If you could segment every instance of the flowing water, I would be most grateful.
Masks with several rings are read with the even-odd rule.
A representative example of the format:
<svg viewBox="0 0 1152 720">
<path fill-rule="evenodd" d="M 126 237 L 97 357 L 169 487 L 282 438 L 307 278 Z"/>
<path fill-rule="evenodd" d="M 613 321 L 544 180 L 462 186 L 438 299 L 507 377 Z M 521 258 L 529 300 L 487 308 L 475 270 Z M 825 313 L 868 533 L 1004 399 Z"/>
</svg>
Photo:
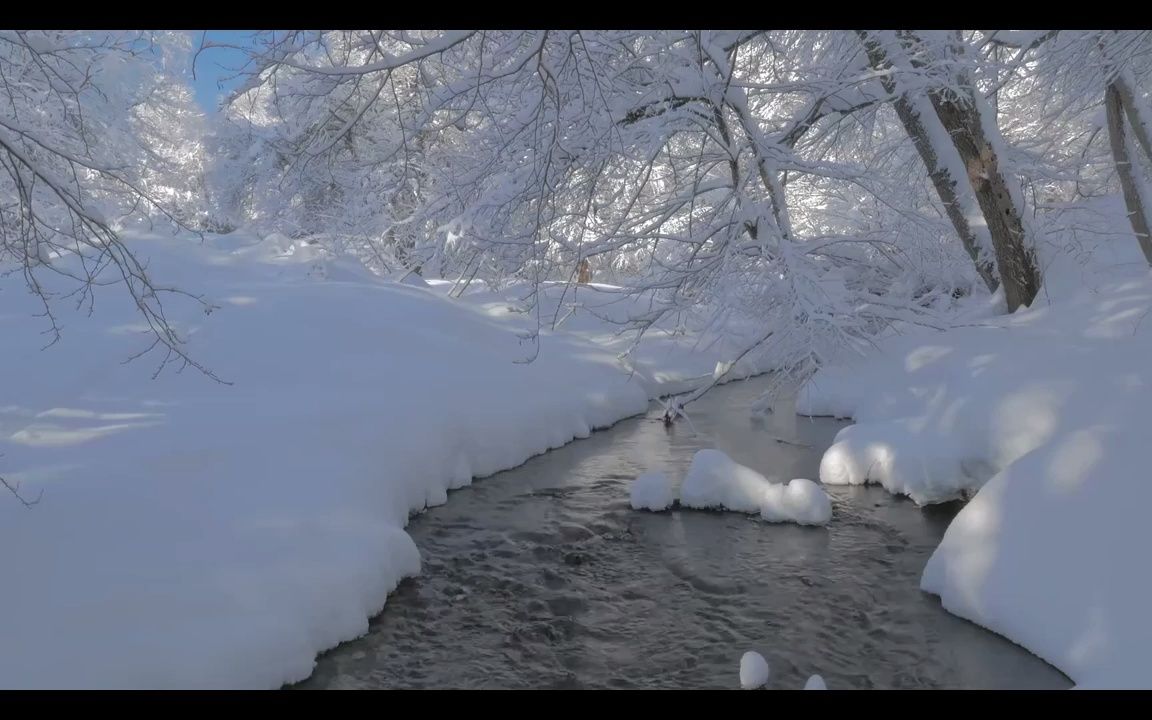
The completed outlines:
<svg viewBox="0 0 1152 720">
<path fill-rule="evenodd" d="M 816 476 L 821 455 L 843 423 L 827 419 L 805 419 L 786 412 L 756 420 L 749 410 L 764 382 L 756 379 L 718 387 L 689 408 L 691 423 L 667 428 L 654 419 L 632 419 L 452 493 L 448 503 L 414 518 L 408 527 L 423 555 L 423 574 L 400 584 L 366 636 L 324 654 L 304 688 L 737 688 L 742 653 L 753 649 L 767 657 L 773 673 L 768 688 L 800 689 L 810 674 L 821 673 L 830 689 L 899 688 L 1067 688 L 1071 681 L 1018 646 L 943 611 L 938 600 L 919 591 L 920 572 L 960 505 L 920 508 L 881 489 L 830 487 L 835 515 L 827 529 L 763 523 L 753 515 L 683 510 L 661 513 L 631 511 L 628 484 L 640 472 L 661 469 L 681 479 L 697 449 L 717 448 L 775 480 Z"/>
</svg>

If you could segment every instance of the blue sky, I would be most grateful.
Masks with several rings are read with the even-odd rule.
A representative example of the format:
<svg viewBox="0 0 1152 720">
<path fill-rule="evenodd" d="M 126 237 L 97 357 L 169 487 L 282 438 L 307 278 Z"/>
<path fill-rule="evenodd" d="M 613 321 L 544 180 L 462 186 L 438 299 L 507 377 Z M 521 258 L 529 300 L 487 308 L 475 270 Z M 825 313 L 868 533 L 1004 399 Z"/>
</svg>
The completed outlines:
<svg viewBox="0 0 1152 720">
<path fill-rule="evenodd" d="M 243 65 L 246 57 L 242 51 L 222 48 L 210 48 L 200 54 L 195 66 L 196 78 L 194 82 L 194 88 L 197 100 L 206 113 L 215 113 L 220 97 L 239 84 L 237 80 L 228 81 L 225 79 Z M 194 47 L 198 47 L 201 39 L 205 32 L 209 41 L 224 42 L 244 46 L 250 44 L 253 30 L 208 30 L 208 31 L 191 31 Z"/>
</svg>

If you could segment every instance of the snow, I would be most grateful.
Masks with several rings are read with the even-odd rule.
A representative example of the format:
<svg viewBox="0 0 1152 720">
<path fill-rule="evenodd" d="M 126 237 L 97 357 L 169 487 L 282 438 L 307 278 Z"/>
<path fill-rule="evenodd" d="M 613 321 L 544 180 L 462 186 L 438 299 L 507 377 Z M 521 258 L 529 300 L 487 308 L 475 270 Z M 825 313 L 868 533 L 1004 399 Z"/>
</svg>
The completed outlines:
<svg viewBox="0 0 1152 720">
<path fill-rule="evenodd" d="M 700 509 L 723 509 L 749 513 L 759 512 L 765 492 L 771 489 L 772 483 L 758 472 L 734 461 L 722 451 L 711 449 L 703 449 L 696 452 L 681 488 L 681 504 L 686 507 Z"/>
<path fill-rule="evenodd" d="M 819 674 L 815 674 L 810 676 L 805 685 L 804 690 L 826 690 L 827 688 L 824 679 Z"/>
<path fill-rule="evenodd" d="M 581 311 L 569 319 L 578 331 L 543 329 L 538 358 L 519 335 L 531 318 L 493 311 L 485 292 L 450 301 L 443 286 L 388 282 L 311 244 L 278 236 L 265 239 L 238 234 L 190 241 L 133 236 L 127 240 L 157 279 L 205 295 L 214 311 L 180 295 L 164 298 L 166 315 L 189 340 L 188 351 L 231 385 L 215 383 L 192 370 L 154 374 L 157 356 L 121 362 L 148 343 L 134 309 L 119 286 L 96 288 L 95 313 L 63 303 L 57 308 L 64 335 L 42 352 L 44 323 L 18 272 L 0 280 L 5 306 L 0 374 L 9 379 L 0 408 L 0 475 L 40 503 L 28 510 L 5 493 L 0 504 L 0 564 L 8 581 L 0 598 L 0 686 L 14 688 L 273 688 L 308 677 L 318 652 L 363 634 L 399 580 L 420 572 L 419 552 L 403 528 L 411 514 L 446 501 L 448 492 L 646 409 L 650 397 L 710 373 L 718 355 L 692 352 L 691 341 L 657 331 L 631 364 L 622 363 L 616 328 Z"/>
<path fill-rule="evenodd" d="M 191 370 L 153 375 L 155 357 L 121 363 L 143 343 L 138 316 L 116 287 L 96 288 L 97 313 L 60 306 L 61 341 L 44 351 L 38 308 L 14 274 L 0 280 L 6 303 L 0 369 L 11 381 L 0 406 L 0 474 L 39 505 L 0 502 L 0 566 L 10 580 L 0 600 L 0 687 L 273 688 L 308 676 L 317 652 L 362 634 L 400 580 L 420 572 L 419 552 L 403 528 L 411 514 L 448 500 L 447 492 L 646 409 L 649 398 L 711 379 L 726 348 L 658 326 L 623 360 L 630 343 L 612 322 L 643 311 L 642 302 L 604 284 L 579 289 L 579 308 L 562 285 L 543 288 L 541 313 L 561 320 L 543 324 L 538 354 L 522 336 L 537 320 L 522 309 L 523 288 L 473 290 L 450 302 L 446 282 L 392 283 L 299 240 L 234 235 L 199 242 L 130 238 L 156 277 L 206 294 L 212 313 L 181 297 L 166 299 L 166 310 L 195 356 L 232 385 L 213 383 Z M 1152 637 L 1145 615 L 1152 592 L 1143 551 L 1152 538 L 1144 520 L 1152 495 L 1145 478 L 1152 336 L 1152 279 L 1144 269 L 1126 274 L 1076 266 L 1046 261 L 1046 294 L 1032 310 L 995 318 L 992 299 L 974 299 L 953 331 L 892 334 L 868 357 L 822 370 L 797 398 L 797 412 L 856 418 L 822 458 L 820 479 L 825 484 L 875 482 L 924 504 L 974 494 L 925 568 L 921 586 L 952 612 L 1007 636 L 1060 668 L 1082 687 L 1152 687 Z M 819 484 L 802 478 L 778 484 L 716 450 L 701 450 L 680 487 L 683 506 L 759 513 L 765 521 L 829 523 L 832 505 Z M 636 478 L 633 506 L 668 507 L 675 487 L 665 475 Z M 758 371 L 754 358 L 733 370 L 731 378 Z"/>
<path fill-rule="evenodd" d="M 922 423 L 915 420 L 900 419 L 893 421 L 851 426 L 840 431 L 820 462 L 820 481 L 827 485 L 858 485 L 873 482 L 881 484 L 893 493 L 906 495 L 919 504 L 927 504 L 960 498 L 966 492 L 979 487 L 991 474 L 977 458 L 966 457 L 956 443 L 957 437 L 945 433 L 943 437 L 925 431 Z"/>
<path fill-rule="evenodd" d="M 598 36 L 577 57 L 553 36 L 459 32 L 393 38 L 406 52 L 340 68 L 365 38 L 339 32 L 315 35 L 238 88 L 216 123 L 194 109 L 184 78 L 192 37 L 176 30 L 151 36 L 0 32 L 8 114 L 0 124 L 11 184 L 2 214 L 0 488 L 0 683 L 23 687 L 272 687 L 308 674 L 316 651 L 361 633 L 399 580 L 420 571 L 420 555 L 404 528 L 410 515 L 448 500 L 449 491 L 643 410 L 651 398 L 774 369 L 777 390 L 821 367 L 799 398 L 798 411 L 854 418 L 821 459 L 819 480 L 767 478 L 715 451 L 701 452 L 682 487 L 686 505 L 758 513 L 764 521 L 827 525 L 833 510 L 823 486 L 876 483 L 921 505 L 969 499 L 925 569 L 921 584 L 950 610 L 1027 645 L 1087 687 L 1152 686 L 1146 511 L 1152 276 L 1132 237 L 1105 140 L 1099 61 L 1127 94 L 1129 129 L 1150 129 L 1144 35 L 935 30 L 908 37 L 877 30 L 894 92 L 909 103 L 986 260 L 993 248 L 969 180 L 1001 175 L 1045 281 L 1034 308 L 999 318 L 1004 296 L 962 298 L 975 278 L 907 136 L 881 104 L 873 72 L 857 73 L 860 45 L 852 33 L 822 37 L 750 38 L 737 31 Z M 997 102 L 975 93 L 976 127 L 950 138 L 927 89 L 995 80 Z M 189 339 L 188 352 L 227 381 L 216 384 L 193 369 L 152 375 L 159 353 L 121 363 L 150 342 L 156 321 Z M 368 96 L 354 118 L 333 125 L 330 109 L 359 93 L 364 73 L 391 74 L 420 65 L 422 81 L 394 91 L 396 113 Z M 73 285 L 91 269 L 61 256 L 75 241 L 149 289 L 136 308 L 120 287 Z M 727 104 L 740 132 L 699 124 L 701 152 L 684 154 L 682 129 L 700 119 L 697 107 L 667 102 L 667 92 Z M 505 278 L 557 278 L 590 258 L 600 280 L 618 274 L 651 289 L 637 295 L 607 283 L 505 285 Z M 288 234 L 165 239 L 142 234 L 173 222 L 208 228 L 247 223 Z M 666 509 L 678 494 L 666 475 L 636 478 L 633 506 Z M 477 279 L 472 287 L 421 278 L 392 261 L 403 256 Z M 755 166 L 747 184 L 714 172 L 716 152 Z M 634 344 L 618 321 L 665 317 Z M 991 156 L 967 165 L 955 147 L 975 140 Z M 787 138 L 769 138 L 759 116 L 768 108 Z M 1144 133 L 1124 137 L 1130 155 L 1148 155 Z M 760 72 L 767 54 L 792 58 L 780 72 Z M 144 264 L 124 267 L 120 230 Z M 922 73 L 908 39 L 939 69 Z M 937 334 L 904 323 L 954 327 Z M 785 194 L 780 170 L 798 178 Z M 739 58 L 721 51 L 742 38 Z M 156 52 L 136 57 L 141 38 Z"/>
<path fill-rule="evenodd" d="M 786 484 L 772 482 L 755 470 L 738 463 L 719 450 L 703 449 L 696 452 L 681 488 L 681 506 L 699 509 L 718 509 L 760 514 L 767 522 L 793 522 L 806 525 L 826 525 L 831 519 L 832 512 L 830 498 L 816 483 L 806 479 L 794 479 Z"/>
<path fill-rule="evenodd" d="M 1144 263 L 1119 260 L 1108 266 L 1077 266 L 1064 258 L 1046 258 L 1046 288 L 1031 310 L 968 322 L 943 333 L 912 330 L 886 337 L 868 356 L 821 370 L 799 394 L 797 412 L 853 417 L 857 424 L 843 430 L 822 458 L 820 480 L 828 485 L 874 482 L 923 504 L 974 495 L 952 523 L 924 571 L 921 587 L 939 597 L 946 609 L 1011 639 L 1060 669 L 1082 688 L 1152 688 L 1152 624 L 1146 620 L 1152 589 L 1145 549 L 1152 543 L 1152 531 L 1146 517 L 1152 498 L 1146 470 L 1152 435 L 1147 419 L 1152 402 L 1152 320 L 1152 280 Z"/>
<path fill-rule="evenodd" d="M 908 95 L 909 103 L 920 122 L 939 168 L 947 172 L 949 178 L 953 181 L 957 199 L 962 214 L 967 221 L 982 260 L 991 260 L 995 255 L 987 223 L 969 182 L 964 182 L 968 176 L 968 171 L 948 132 L 942 124 L 929 99 L 924 93 L 913 93 Z"/>
<path fill-rule="evenodd" d="M 641 475 L 634 480 L 631 487 L 630 502 L 633 509 L 640 510 L 662 511 L 672 507 L 676 499 L 675 485 L 665 473 L 659 472 L 650 472 Z"/>
<path fill-rule="evenodd" d="M 740 663 L 740 680 L 741 688 L 747 690 L 757 689 L 767 684 L 770 674 L 770 669 L 768 663 L 762 655 L 754 651 L 747 651 L 742 657 Z"/>
<path fill-rule="evenodd" d="M 1101 424 L 1072 430 L 1023 457 L 991 480 L 956 518 L 925 568 L 920 587 L 940 597 L 946 609 L 1012 639 L 1063 671 L 1082 688 L 1152 688 L 1152 630 L 1146 613 L 1152 594 L 1146 549 L 1151 538 L 1145 516 L 1152 498 L 1146 479 L 1149 434 Z"/>
<path fill-rule="evenodd" d="M 760 511 L 762 519 L 771 522 L 793 522 L 804 525 L 826 525 L 831 521 L 832 509 L 829 497 L 818 485 L 810 480 L 798 478 L 786 484 L 774 483 L 766 490 L 762 499 Z"/>
<path fill-rule="evenodd" d="M 562 283 L 543 283 L 539 293 L 539 315 L 545 327 L 552 327 L 620 355 L 625 365 L 638 373 L 638 380 L 647 387 L 652 397 L 688 392 L 718 375 L 723 375 L 721 383 L 746 378 L 771 370 L 762 352 L 750 352 L 734 365 L 724 361 L 744 350 L 761 331 L 751 318 L 730 318 L 721 328 L 709 330 L 710 311 L 705 306 L 683 321 L 681 326 L 659 324 L 645 331 L 642 342 L 637 345 L 631 333 L 621 333 L 625 324 L 648 317 L 659 304 L 650 293 L 634 294 L 622 287 L 600 283 L 572 287 Z M 528 312 L 527 300 L 533 296 L 532 287 L 525 285 L 515 285 L 498 292 L 481 287 L 470 288 L 462 298 L 489 315 L 527 330 L 535 329 L 535 313 Z M 445 295 L 451 290 L 452 283 L 430 281 L 433 291 Z"/>
</svg>

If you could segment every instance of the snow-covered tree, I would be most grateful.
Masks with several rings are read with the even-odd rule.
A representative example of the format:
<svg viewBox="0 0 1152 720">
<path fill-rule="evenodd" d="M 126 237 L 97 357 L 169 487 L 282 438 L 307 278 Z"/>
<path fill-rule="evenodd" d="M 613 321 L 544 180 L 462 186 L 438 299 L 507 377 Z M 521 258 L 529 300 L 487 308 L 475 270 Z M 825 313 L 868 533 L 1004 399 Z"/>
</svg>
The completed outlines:
<svg viewBox="0 0 1152 720">
<path fill-rule="evenodd" d="M 201 367 L 185 352 L 183 341 L 165 317 L 163 296 L 183 292 L 153 279 L 121 238 L 120 232 L 131 223 L 158 221 L 187 229 L 198 217 L 200 198 L 195 185 L 200 161 L 196 132 L 197 115 L 177 72 L 187 41 L 179 33 L 0 31 L 0 263 L 23 273 L 29 289 L 40 297 L 51 334 L 59 334 L 52 307 L 59 296 L 44 281 L 48 272 L 65 275 L 76 284 L 65 292 L 82 303 L 91 302 L 94 283 L 117 279 L 130 294 L 154 338 L 149 348 L 162 351 L 162 366 L 172 360 Z"/>
<path fill-rule="evenodd" d="M 768 353 L 785 375 L 805 376 L 838 348 L 855 346 L 898 321 L 939 324 L 936 310 L 979 287 L 1003 291 L 1009 311 L 1032 302 L 1042 281 L 1035 248 L 1061 232 L 1061 212 L 1048 201 L 1073 187 L 1109 186 L 1111 176 L 1083 171 L 1086 129 L 1101 102 L 1083 102 L 1087 86 L 1098 99 L 1109 62 L 1139 95 L 1142 34 L 1120 33 L 1101 51 L 1101 33 L 977 31 L 361 31 L 268 33 L 251 54 L 247 84 L 232 98 L 230 114 L 250 141 L 247 159 L 257 152 L 272 172 L 244 186 L 270 201 L 247 215 L 270 228 L 315 237 L 339 252 L 353 252 L 381 271 L 403 270 L 490 281 L 574 281 L 581 266 L 617 278 L 653 299 L 652 310 L 631 323 L 641 331 L 673 313 L 741 314 L 758 320 L 764 331 L 741 350 Z"/>
</svg>

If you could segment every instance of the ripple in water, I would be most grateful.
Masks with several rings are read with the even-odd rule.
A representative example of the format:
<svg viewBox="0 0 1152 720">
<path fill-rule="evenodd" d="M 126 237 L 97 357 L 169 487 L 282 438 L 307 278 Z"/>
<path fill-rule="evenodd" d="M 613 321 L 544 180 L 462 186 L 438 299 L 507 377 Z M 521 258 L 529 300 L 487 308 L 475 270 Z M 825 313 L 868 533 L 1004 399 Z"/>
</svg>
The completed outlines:
<svg viewBox="0 0 1152 720">
<path fill-rule="evenodd" d="M 696 449 L 715 447 L 775 480 L 817 476 L 820 455 L 843 424 L 828 419 L 750 418 L 749 409 L 764 382 L 753 380 L 721 386 L 690 408 L 695 434 L 684 424 L 668 429 L 651 420 L 629 420 L 451 494 L 449 503 L 414 518 L 408 528 L 424 558 L 424 574 L 401 584 L 365 636 L 322 655 L 307 688 L 738 688 L 739 657 L 748 649 L 760 651 L 773 667 L 769 688 L 800 689 L 811 674 L 821 673 L 830 688 L 1067 688 L 1071 681 L 1018 646 L 945 612 L 936 599 L 919 591 L 920 572 L 960 505 L 921 509 L 878 488 L 830 488 L 835 516 L 827 529 L 771 524 L 741 514 L 687 511 L 653 514 L 628 508 L 629 482 L 642 471 L 664 470 L 682 478 Z"/>
</svg>

